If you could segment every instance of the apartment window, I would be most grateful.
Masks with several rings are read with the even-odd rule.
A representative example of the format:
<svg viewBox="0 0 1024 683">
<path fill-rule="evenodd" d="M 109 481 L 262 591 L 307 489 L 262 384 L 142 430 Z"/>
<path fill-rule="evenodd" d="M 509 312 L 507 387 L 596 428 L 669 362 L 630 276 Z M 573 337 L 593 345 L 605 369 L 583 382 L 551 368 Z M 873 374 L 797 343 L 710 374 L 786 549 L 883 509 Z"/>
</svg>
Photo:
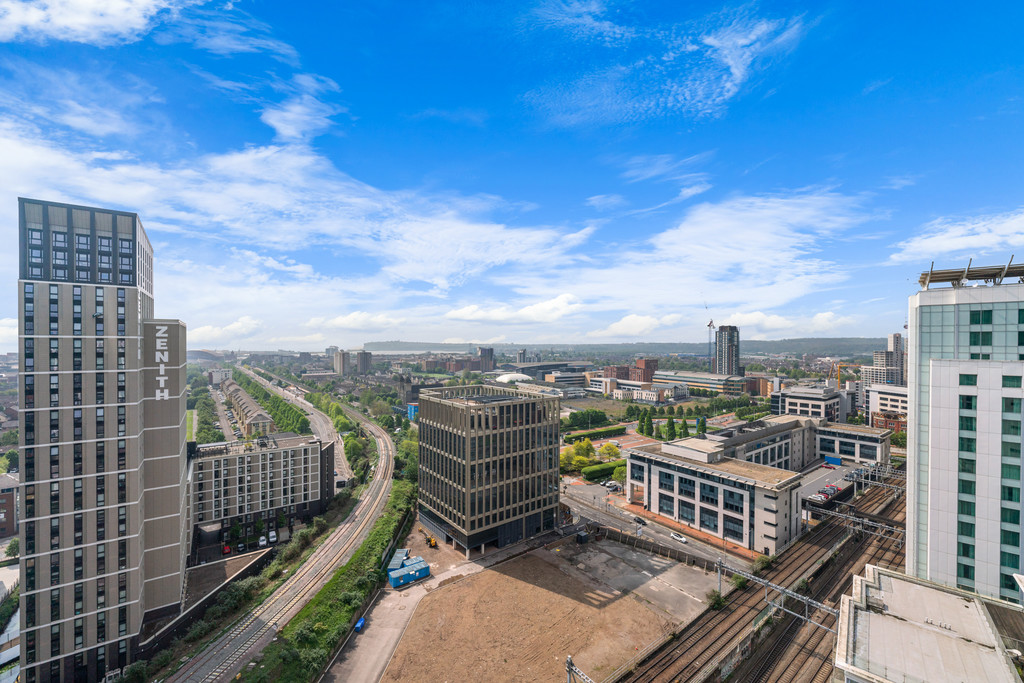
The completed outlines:
<svg viewBox="0 0 1024 683">
<path fill-rule="evenodd" d="M 37 657 L 36 644 L 36 633 L 38 632 L 33 630 L 26 633 L 26 661 L 30 664 L 35 662 Z M 34 669 L 29 669 L 28 673 L 34 673 Z"/>
<path fill-rule="evenodd" d="M 53 624 L 51 627 L 51 644 L 51 657 L 56 657 L 60 655 L 61 648 L 60 637 L 60 624 Z M 51 680 L 59 680 L 59 662 L 51 662 Z M 57 672 L 57 677 L 53 679 L 54 668 Z"/>
<path fill-rule="evenodd" d="M 1000 530 L 1000 536 L 1001 544 L 1016 547 L 1020 547 L 1020 534 L 1017 532 L 1006 530 Z"/>
<path fill-rule="evenodd" d="M 36 624 L 36 594 L 25 595 L 26 617 L 26 627 L 34 627 Z"/>
<path fill-rule="evenodd" d="M 82 614 L 84 607 L 84 585 L 79 583 L 74 586 L 74 614 L 78 615 Z"/>
<path fill-rule="evenodd" d="M 961 452 L 972 453 L 976 453 L 976 440 L 973 438 L 960 436 L 959 439 L 959 449 Z"/>
<path fill-rule="evenodd" d="M 977 374 L 959 374 L 959 386 L 977 386 Z"/>
<path fill-rule="evenodd" d="M 106 621 L 104 612 L 99 612 L 96 617 L 97 642 L 104 642 L 106 639 Z"/>
<path fill-rule="evenodd" d="M 958 578 L 972 580 L 974 579 L 974 567 L 963 563 L 957 563 L 957 574 Z"/>
<path fill-rule="evenodd" d="M 80 545 L 83 541 L 83 515 L 80 513 L 75 514 L 73 519 L 74 531 L 74 545 Z"/>
<path fill-rule="evenodd" d="M 25 560 L 26 576 L 26 591 L 34 591 L 36 588 L 36 562 L 35 558 L 29 558 Z"/>
<path fill-rule="evenodd" d="M 105 510 L 98 510 L 96 514 L 97 514 L 97 540 L 105 540 Z"/>
<path fill-rule="evenodd" d="M 1002 386 L 1005 388 L 1022 388 L 1022 376 L 1018 375 L 1003 375 L 1002 378 Z"/>
<path fill-rule="evenodd" d="M 975 503 L 971 501 L 958 500 L 958 514 L 968 516 L 975 516 Z"/>
<path fill-rule="evenodd" d="M 96 479 L 96 490 L 97 506 L 101 506 L 105 505 L 105 476 L 98 476 Z"/>
<path fill-rule="evenodd" d="M 1013 436 L 1020 436 L 1021 432 L 1021 422 L 1018 420 L 1012 420 L 1002 419 L 1002 434 Z"/>
<path fill-rule="evenodd" d="M 1000 565 L 1004 567 L 1015 569 L 1019 569 L 1019 555 L 1010 552 L 1000 551 Z"/>
<path fill-rule="evenodd" d="M 1001 508 L 1001 522 L 1010 524 L 1019 525 L 1020 523 L 1020 509 Z"/>
<path fill-rule="evenodd" d="M 121 539 L 118 543 L 118 563 L 119 570 L 127 569 L 128 562 L 127 557 L 127 541 Z"/>
<path fill-rule="evenodd" d="M 24 504 L 25 517 L 30 518 L 35 517 L 35 485 L 28 485 L 25 487 Z"/>
<path fill-rule="evenodd" d="M 973 310 L 969 314 L 970 325 L 985 324 L 992 324 L 992 310 Z"/>
<path fill-rule="evenodd" d="M 105 573 L 105 544 L 99 543 L 96 547 L 96 555 L 97 573 Z M 101 579 L 98 584 L 97 592 L 99 597 L 103 592 L 104 580 Z"/>
<path fill-rule="evenodd" d="M 960 542 L 958 544 L 958 556 L 970 559 L 974 559 L 975 555 L 975 545 L 966 543 Z"/>
<path fill-rule="evenodd" d="M 118 508 L 118 535 L 122 536 L 126 534 L 126 506 L 122 506 Z"/>
<path fill-rule="evenodd" d="M 127 601 L 127 574 L 118 574 L 118 602 L 123 603 Z"/>
<path fill-rule="evenodd" d="M 60 505 L 59 482 L 54 481 L 50 483 L 50 514 L 55 515 L 60 513 Z M 58 520 L 50 520 L 54 522 Z"/>
<path fill-rule="evenodd" d="M 969 341 L 971 346 L 992 346 L 992 332 L 988 331 L 980 332 L 973 331 L 969 333 Z"/>
<path fill-rule="evenodd" d="M 51 621 L 59 620 L 61 611 L 60 588 L 51 589 L 50 594 L 50 617 Z"/>
<path fill-rule="evenodd" d="M 1020 480 L 1021 470 L 1020 465 L 1008 464 L 1001 464 L 1001 475 L 1003 479 L 1008 479 L 1018 481 Z"/>
<path fill-rule="evenodd" d="M 60 548 L 59 518 L 55 517 L 50 519 L 50 550 L 56 550 Z"/>
<path fill-rule="evenodd" d="M 959 487 L 958 489 L 960 494 L 975 495 L 975 481 L 970 480 L 959 479 Z"/>
<path fill-rule="evenodd" d="M 120 607 L 118 610 L 118 623 L 119 637 L 127 634 L 127 607 Z"/>
<path fill-rule="evenodd" d="M 962 431 L 976 431 L 976 418 L 971 416 L 959 416 L 959 429 Z"/>
<path fill-rule="evenodd" d="M 1018 398 L 1012 398 L 1004 397 L 1002 400 L 1002 411 L 1005 413 L 1020 414 L 1022 411 L 1022 399 Z"/>
<path fill-rule="evenodd" d="M 1001 443 L 1002 457 L 1020 458 L 1021 454 L 1021 443 L 1005 442 L 1005 441 Z"/>
<path fill-rule="evenodd" d="M 84 643 L 84 621 L 81 617 L 74 620 L 74 645 L 75 649 L 79 649 L 83 647 Z M 77 657 L 75 662 L 78 662 Z"/>
<path fill-rule="evenodd" d="M 1020 502 L 1020 487 L 1004 486 L 1001 487 L 1001 500 L 1008 502 Z"/>
<path fill-rule="evenodd" d="M 83 558 L 84 552 L 82 548 L 76 548 L 74 551 L 74 580 L 78 581 L 82 579 L 84 570 L 83 563 Z"/>
</svg>

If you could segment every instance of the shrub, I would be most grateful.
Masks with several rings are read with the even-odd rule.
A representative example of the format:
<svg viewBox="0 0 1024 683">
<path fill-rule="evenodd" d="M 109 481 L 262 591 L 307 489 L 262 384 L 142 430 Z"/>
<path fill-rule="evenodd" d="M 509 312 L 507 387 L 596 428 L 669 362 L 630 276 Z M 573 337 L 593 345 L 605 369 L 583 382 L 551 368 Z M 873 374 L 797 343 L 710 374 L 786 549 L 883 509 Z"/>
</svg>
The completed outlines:
<svg viewBox="0 0 1024 683">
<path fill-rule="evenodd" d="M 743 576 L 738 574 L 734 574 L 730 579 L 732 583 L 737 589 L 741 590 L 747 587 L 749 581 Z"/>
<path fill-rule="evenodd" d="M 310 674 L 314 674 L 320 672 L 327 663 L 328 651 L 322 648 L 305 648 L 299 652 L 303 668 Z"/>
<path fill-rule="evenodd" d="M 618 467 L 623 467 L 627 464 L 625 460 L 619 460 L 611 462 L 604 463 L 583 468 L 581 473 L 587 481 L 596 481 L 600 479 L 611 478 Z"/>
<path fill-rule="evenodd" d="M 569 434 L 567 434 L 563 437 L 564 443 L 571 444 L 578 440 L 610 437 L 625 434 L 626 430 L 626 426 L 613 426 Z"/>
<path fill-rule="evenodd" d="M 755 575 L 759 575 L 768 569 L 774 564 L 775 556 L 771 556 L 759 555 L 755 560 L 753 564 L 753 572 Z"/>
<path fill-rule="evenodd" d="M 126 683 L 146 683 L 148 672 L 147 662 L 143 661 L 136 661 L 125 668 L 122 673 L 122 680 Z"/>
<path fill-rule="evenodd" d="M 723 608 L 726 603 L 725 599 L 720 592 L 716 590 L 713 590 L 707 593 L 707 599 L 710 609 L 719 610 Z"/>
<path fill-rule="evenodd" d="M 316 516 L 313 521 L 313 533 L 318 536 L 324 532 L 328 528 L 328 524 L 325 518 L 321 516 Z"/>
<path fill-rule="evenodd" d="M 197 641 L 211 631 L 212 627 L 212 623 L 204 619 L 196 622 L 189 630 L 184 637 L 184 640 L 191 643 Z"/>
<path fill-rule="evenodd" d="M 174 658 L 173 653 L 170 648 L 161 651 L 152 659 L 150 669 L 159 670 L 164 668 L 171 664 Z"/>
</svg>

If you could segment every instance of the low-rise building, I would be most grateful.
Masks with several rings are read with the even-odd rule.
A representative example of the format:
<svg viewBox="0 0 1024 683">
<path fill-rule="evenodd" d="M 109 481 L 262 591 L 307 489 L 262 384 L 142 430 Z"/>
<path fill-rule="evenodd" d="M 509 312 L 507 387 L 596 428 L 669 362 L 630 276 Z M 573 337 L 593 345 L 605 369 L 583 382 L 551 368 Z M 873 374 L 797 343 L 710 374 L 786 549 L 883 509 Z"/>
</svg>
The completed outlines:
<svg viewBox="0 0 1024 683">
<path fill-rule="evenodd" d="M 1023 637 L 1024 611 L 1019 606 L 910 576 L 898 571 L 867 565 L 864 576 L 854 576 L 852 594 L 841 597 L 834 665 L 844 683 L 905 683 L 909 682 L 952 683 L 983 680 L 992 683 L 1018 683 L 1020 679 L 1007 645 L 1017 650 Z"/>
<path fill-rule="evenodd" d="M 771 395 L 771 412 L 775 415 L 793 415 L 822 418 L 832 422 L 843 422 L 846 418 L 842 396 L 838 390 L 828 387 L 794 387 L 775 392 Z"/>
<path fill-rule="evenodd" d="M 756 387 L 756 382 L 748 383 L 745 377 L 712 373 L 663 370 L 658 370 L 653 373 L 652 383 L 657 386 L 664 385 L 684 385 L 691 389 L 696 389 L 728 395 L 739 395 L 749 391 L 751 386 Z"/>
<path fill-rule="evenodd" d="M 900 386 L 881 384 L 873 384 L 866 389 L 868 409 L 871 426 L 891 429 L 895 431 L 906 431 L 907 415 L 909 411 L 908 388 L 904 386 Z"/>
<path fill-rule="evenodd" d="M 222 383 L 222 390 L 229 405 L 233 409 L 238 420 L 242 434 L 246 437 L 269 434 L 274 431 L 273 421 L 270 417 L 248 393 L 231 378 Z"/>
<path fill-rule="evenodd" d="M 646 505 L 647 509 L 671 520 L 766 555 L 774 554 L 800 533 L 799 473 L 724 456 L 721 444 L 704 439 L 688 438 L 670 442 L 623 450 L 627 460 L 627 496 L 630 503 Z"/>
<path fill-rule="evenodd" d="M 276 526 L 275 522 L 281 515 L 290 522 L 297 518 L 308 519 L 324 510 L 332 495 L 333 443 L 324 444 L 315 437 L 278 434 L 260 437 L 254 441 L 224 443 L 198 447 L 189 467 L 189 500 L 192 523 L 197 526 L 219 521 L 221 529 L 227 529 L 236 524 L 243 526 L 244 535 L 253 535 L 256 521 L 263 520 L 265 525 Z"/>
<path fill-rule="evenodd" d="M 18 533 L 18 494 L 20 479 L 17 474 L 7 473 L 0 475 L 0 538 L 8 538 Z"/>
<path fill-rule="evenodd" d="M 843 459 L 850 459 L 862 464 L 888 464 L 890 457 L 890 438 L 892 434 L 891 430 L 859 425 L 826 422 L 816 427 L 817 450 L 820 457 L 837 456 Z"/>
<path fill-rule="evenodd" d="M 224 368 L 216 368 L 208 371 L 208 380 L 211 386 L 215 388 L 220 387 L 223 382 L 231 378 L 231 370 Z"/>
</svg>

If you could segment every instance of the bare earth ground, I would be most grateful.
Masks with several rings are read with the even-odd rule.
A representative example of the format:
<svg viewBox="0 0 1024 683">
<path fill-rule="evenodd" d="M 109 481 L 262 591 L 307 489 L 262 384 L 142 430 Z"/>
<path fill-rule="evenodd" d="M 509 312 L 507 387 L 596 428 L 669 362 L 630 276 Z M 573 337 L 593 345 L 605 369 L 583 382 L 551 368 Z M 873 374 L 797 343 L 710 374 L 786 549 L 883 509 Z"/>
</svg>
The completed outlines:
<svg viewBox="0 0 1024 683">
<path fill-rule="evenodd" d="M 538 550 L 435 590 L 422 599 L 382 679 L 388 681 L 460 682 L 470 680 L 503 681 L 553 681 L 565 677 L 565 657 L 571 654 L 576 664 L 597 680 L 606 676 L 667 629 L 669 621 L 637 599 L 595 581 L 546 550 Z"/>
</svg>

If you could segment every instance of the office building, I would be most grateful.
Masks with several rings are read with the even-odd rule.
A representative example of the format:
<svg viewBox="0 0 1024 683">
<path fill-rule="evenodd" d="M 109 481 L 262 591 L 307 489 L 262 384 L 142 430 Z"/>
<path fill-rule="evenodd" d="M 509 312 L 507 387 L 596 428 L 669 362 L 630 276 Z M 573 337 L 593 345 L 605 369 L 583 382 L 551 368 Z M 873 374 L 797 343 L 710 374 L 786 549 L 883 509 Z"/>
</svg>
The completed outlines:
<svg viewBox="0 0 1024 683">
<path fill-rule="evenodd" d="M 325 351 L 325 355 L 328 361 L 333 361 L 334 355 L 336 353 L 339 351 L 339 347 L 333 345 L 326 347 Z"/>
<path fill-rule="evenodd" d="M 20 413 L 21 447 L 20 600 L 22 681 L 96 681 L 132 662 L 143 628 L 180 612 L 186 549 L 189 545 L 185 427 L 186 371 L 185 326 L 179 321 L 154 318 L 153 251 L 137 214 L 19 198 L 20 275 L 18 290 L 22 406 Z"/>
<path fill-rule="evenodd" d="M 799 485 L 802 478 L 798 472 L 724 456 L 722 445 L 706 439 L 688 438 L 675 441 L 622 450 L 627 460 L 627 499 L 634 504 L 639 504 L 667 519 L 766 555 L 772 555 L 800 533 Z"/>
<path fill-rule="evenodd" d="M 630 366 L 614 365 L 612 366 L 605 366 L 603 370 L 603 377 L 608 378 L 624 380 L 630 379 L 629 375 L 630 373 Z"/>
<path fill-rule="evenodd" d="M 887 350 L 881 350 L 873 352 L 873 364 L 869 366 L 861 366 L 861 380 L 865 385 L 878 384 L 885 384 L 899 386 L 907 386 L 907 376 L 906 351 L 902 334 L 894 333 L 887 336 Z"/>
<path fill-rule="evenodd" d="M 740 339 L 738 326 L 723 325 L 716 330 L 715 359 L 715 373 L 725 375 L 743 375 L 743 369 L 740 365 Z"/>
<path fill-rule="evenodd" d="M 559 503 L 559 398 L 506 387 L 475 385 L 424 390 L 419 396 L 419 521 L 442 539 L 464 548 L 468 559 L 471 547 L 484 550 L 486 543 L 501 547 L 555 528 Z"/>
<path fill-rule="evenodd" d="M 907 424 L 907 416 L 909 411 L 908 390 L 906 386 L 900 386 L 881 384 L 875 384 L 867 387 L 867 406 L 871 426 L 885 428 L 905 433 Z"/>
<path fill-rule="evenodd" d="M 491 372 L 495 369 L 494 356 L 494 351 L 493 347 L 478 347 L 477 351 L 478 351 L 481 372 Z"/>
<path fill-rule="evenodd" d="M 358 351 L 356 354 L 356 373 L 362 375 L 369 374 L 372 366 L 372 353 L 367 351 Z"/>
<path fill-rule="evenodd" d="M 683 385 L 691 389 L 695 389 L 727 395 L 737 396 L 743 393 L 750 393 L 757 390 L 758 382 L 752 378 L 749 382 L 744 377 L 711 373 L 667 370 L 656 370 L 653 375 L 652 381 L 654 385 Z"/>
<path fill-rule="evenodd" d="M 910 575 L 996 597 L 1019 600 L 1021 595 L 1012 575 L 1020 571 L 1021 545 L 1021 431 L 1024 361 L 1024 285 L 1017 281 L 1024 273 L 1022 265 L 927 272 L 920 277 L 921 290 L 909 298 L 909 372 L 907 570 Z M 1004 276 L 1013 280 L 1004 284 Z"/>
<path fill-rule="evenodd" d="M 787 388 L 773 393 L 770 400 L 771 412 L 775 415 L 793 415 L 823 418 L 831 422 L 845 422 L 847 415 L 847 411 L 841 394 L 838 390 L 827 387 L 797 387 Z"/>
<path fill-rule="evenodd" d="M 527 362 L 527 351 L 524 347 L 524 349 L 520 349 L 517 353 L 516 358 L 516 362 L 521 364 Z"/>
</svg>

